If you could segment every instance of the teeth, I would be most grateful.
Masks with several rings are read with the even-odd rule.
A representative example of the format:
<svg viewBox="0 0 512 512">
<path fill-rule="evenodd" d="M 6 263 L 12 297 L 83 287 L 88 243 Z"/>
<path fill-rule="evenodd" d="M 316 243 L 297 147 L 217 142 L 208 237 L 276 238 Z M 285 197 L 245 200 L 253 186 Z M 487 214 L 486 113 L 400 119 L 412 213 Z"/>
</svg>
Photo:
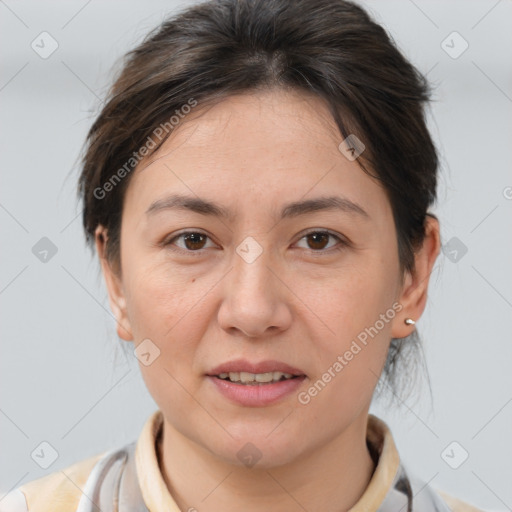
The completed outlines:
<svg viewBox="0 0 512 512">
<path fill-rule="evenodd" d="M 255 374 L 247 372 L 227 372 L 219 374 L 218 377 L 222 379 L 227 379 L 233 382 L 239 382 L 243 384 L 252 384 L 277 382 L 283 379 L 290 379 L 294 376 L 288 373 L 284 373 L 279 371 L 273 371 L 275 372 L 270 372 Z"/>
<path fill-rule="evenodd" d="M 281 376 L 284 376 L 285 379 L 289 379 L 292 378 L 292 375 L 287 373 L 277 372 L 273 372 L 273 380 L 275 380 L 276 381 L 281 379 Z"/>
<path fill-rule="evenodd" d="M 240 381 L 245 384 L 245 383 L 254 382 L 255 378 L 255 375 L 247 372 L 240 372 Z"/>
<path fill-rule="evenodd" d="M 273 372 L 266 372 L 268 373 L 255 374 L 254 379 L 256 382 L 260 382 L 267 383 L 272 381 L 273 379 Z"/>
</svg>

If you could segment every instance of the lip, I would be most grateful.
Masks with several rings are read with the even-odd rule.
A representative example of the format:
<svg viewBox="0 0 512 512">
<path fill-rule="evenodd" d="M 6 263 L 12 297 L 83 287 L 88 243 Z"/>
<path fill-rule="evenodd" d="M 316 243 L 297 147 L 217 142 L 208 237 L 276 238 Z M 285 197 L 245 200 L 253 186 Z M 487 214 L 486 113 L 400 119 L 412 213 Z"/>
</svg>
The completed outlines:
<svg viewBox="0 0 512 512">
<path fill-rule="evenodd" d="M 283 399 L 287 396 L 297 391 L 307 377 L 305 373 L 301 370 L 279 361 L 271 360 L 262 361 L 258 363 L 253 363 L 243 359 L 238 359 L 221 364 L 207 373 L 206 377 L 223 396 L 236 404 L 248 407 L 261 407 L 273 404 Z M 221 373 L 237 372 L 260 373 L 266 373 L 273 371 L 278 371 L 291 374 L 296 377 L 294 378 L 273 383 L 246 385 L 232 382 L 216 377 Z"/>
<path fill-rule="evenodd" d="M 207 378 L 224 397 L 237 404 L 248 407 L 264 407 L 276 403 L 292 393 L 296 393 L 299 388 L 306 377 L 305 375 L 294 378 L 273 383 L 252 385 L 246 385 L 232 382 L 208 375 Z"/>
<path fill-rule="evenodd" d="M 285 363 L 275 360 L 267 360 L 256 363 L 250 362 L 244 359 L 237 359 L 218 365 L 206 374 L 213 377 L 219 375 L 220 373 L 239 372 L 246 372 L 256 374 L 261 373 L 265 373 L 273 371 L 278 371 L 291 374 L 295 376 L 305 376 L 306 374 L 301 370 L 293 367 Z"/>
</svg>

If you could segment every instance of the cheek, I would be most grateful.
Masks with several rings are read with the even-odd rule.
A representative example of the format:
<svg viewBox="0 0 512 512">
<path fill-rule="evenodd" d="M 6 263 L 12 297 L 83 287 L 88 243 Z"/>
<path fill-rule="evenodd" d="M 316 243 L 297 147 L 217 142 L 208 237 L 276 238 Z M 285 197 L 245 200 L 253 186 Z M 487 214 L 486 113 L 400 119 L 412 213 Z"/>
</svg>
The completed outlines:
<svg viewBox="0 0 512 512">
<path fill-rule="evenodd" d="M 345 272 L 317 292 L 310 295 L 308 305 L 322 321 L 316 331 L 315 351 L 320 363 L 317 367 L 319 372 L 314 378 L 330 381 L 322 392 L 325 399 L 342 407 L 351 403 L 371 396 L 385 361 L 391 337 L 392 322 L 396 315 L 394 285 L 396 277 L 386 265 L 380 265 L 376 262 L 358 271 L 355 267 L 352 272 Z"/>
<path fill-rule="evenodd" d="M 190 279 L 161 267 L 139 267 L 136 274 L 132 268 L 128 297 L 128 313 L 136 343 L 149 339 L 158 347 L 159 355 L 149 366 L 139 363 L 143 378 L 150 393 L 161 409 L 166 411 L 167 417 L 177 419 L 188 415 L 193 404 L 188 393 L 195 393 L 197 384 L 191 371 L 194 366 L 194 362 L 199 342 L 202 339 L 208 316 L 204 310 L 207 303 L 206 288 L 198 285 Z"/>
<path fill-rule="evenodd" d="M 309 307 L 324 323 L 328 327 L 331 341 L 327 346 L 331 346 L 331 350 L 338 350 L 360 333 L 374 324 L 392 305 L 395 299 L 396 277 L 388 266 L 366 260 L 360 267 L 353 266 L 338 273 L 336 277 L 327 281 L 323 281 L 322 286 L 311 291 L 307 299 Z M 379 329 L 387 333 L 391 328 L 390 323 L 385 323 L 384 327 L 379 324 Z M 337 340 L 339 344 L 331 342 Z"/>
<path fill-rule="evenodd" d="M 156 264 L 144 266 L 135 262 L 130 266 L 126 265 L 126 275 L 130 277 L 127 287 L 127 303 L 129 319 L 133 330 L 138 336 L 149 337 L 153 336 L 162 343 L 175 338 L 177 332 L 182 331 L 182 325 L 197 325 L 191 319 L 197 319 L 198 314 L 201 309 L 206 288 L 198 283 L 194 277 L 190 277 L 168 265 Z"/>
<path fill-rule="evenodd" d="M 195 386 L 194 375 L 198 370 L 198 355 L 201 343 L 216 311 L 212 290 L 219 277 L 191 275 L 177 271 L 168 265 L 158 265 L 131 267 L 131 277 L 127 289 L 128 315 L 136 343 L 149 338 L 159 349 L 159 356 L 151 367 L 140 366 L 147 384 L 154 396 L 162 389 L 166 390 L 163 397 L 165 401 L 170 394 L 176 396 L 180 389 L 172 379 L 173 376 L 190 390 Z"/>
</svg>

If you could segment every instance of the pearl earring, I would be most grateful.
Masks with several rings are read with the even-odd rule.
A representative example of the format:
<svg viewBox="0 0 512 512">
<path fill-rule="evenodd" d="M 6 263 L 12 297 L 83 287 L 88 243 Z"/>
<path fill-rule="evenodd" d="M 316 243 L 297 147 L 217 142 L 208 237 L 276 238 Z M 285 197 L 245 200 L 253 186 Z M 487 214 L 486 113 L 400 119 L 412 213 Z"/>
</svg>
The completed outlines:
<svg viewBox="0 0 512 512">
<path fill-rule="evenodd" d="M 414 325 L 415 323 L 415 321 L 414 320 L 410 318 L 406 318 L 404 321 L 405 324 L 408 325 Z"/>
</svg>

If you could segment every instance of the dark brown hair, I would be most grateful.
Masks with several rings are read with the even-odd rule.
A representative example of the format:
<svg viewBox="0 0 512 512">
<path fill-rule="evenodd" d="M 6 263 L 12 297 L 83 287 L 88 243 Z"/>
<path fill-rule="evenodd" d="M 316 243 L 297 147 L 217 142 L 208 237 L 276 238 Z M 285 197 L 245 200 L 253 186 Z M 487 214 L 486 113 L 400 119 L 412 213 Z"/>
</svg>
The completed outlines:
<svg viewBox="0 0 512 512">
<path fill-rule="evenodd" d="M 362 169 L 382 183 L 391 204 L 396 228 L 401 273 L 414 270 L 414 253 L 424 240 L 427 211 L 436 199 L 438 156 L 426 125 L 424 108 L 430 97 L 429 85 L 423 75 L 402 55 L 384 29 L 356 4 L 341 0 L 215 0 L 194 5 L 163 22 L 137 47 L 127 54 L 102 110 L 89 131 L 85 147 L 78 192 L 83 204 L 83 223 L 87 242 L 93 247 L 95 229 L 100 224 L 107 228 L 108 236 L 106 255 L 112 265 L 120 271 L 120 233 L 123 199 L 133 171 L 139 162 L 141 148 L 149 148 L 146 155 L 156 151 L 171 133 L 172 128 L 158 138 L 154 135 L 159 126 L 169 126 L 171 116 L 186 117 L 184 106 L 195 102 L 197 109 L 212 105 L 231 95 L 271 88 L 293 89 L 313 94 L 324 101 L 340 130 L 340 141 L 354 133 L 367 147 L 357 161 Z M 415 330 L 409 338 L 392 340 L 384 373 L 390 383 L 401 377 L 395 369 L 400 354 L 419 345 L 419 339 Z"/>
</svg>

